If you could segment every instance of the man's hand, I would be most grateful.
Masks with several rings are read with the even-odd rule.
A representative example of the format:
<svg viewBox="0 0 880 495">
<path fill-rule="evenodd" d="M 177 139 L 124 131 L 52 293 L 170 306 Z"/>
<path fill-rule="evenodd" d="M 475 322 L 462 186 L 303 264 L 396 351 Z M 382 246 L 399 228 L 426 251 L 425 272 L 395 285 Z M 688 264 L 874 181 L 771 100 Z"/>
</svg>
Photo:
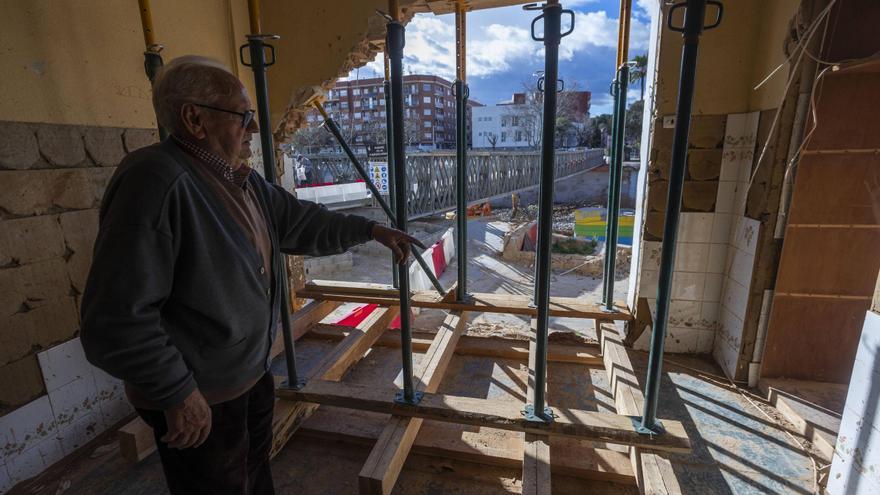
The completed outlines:
<svg viewBox="0 0 880 495">
<path fill-rule="evenodd" d="M 200 392 L 197 388 L 181 403 L 169 409 L 164 411 L 168 432 L 160 439 L 171 448 L 181 449 L 199 447 L 207 438 L 211 429 L 211 409 Z"/>
<path fill-rule="evenodd" d="M 404 264 L 409 256 L 411 249 L 411 244 L 415 244 L 423 249 L 427 249 L 418 239 L 396 229 L 386 227 L 379 224 L 374 224 L 372 231 L 373 239 L 389 248 L 393 253 L 394 261 L 400 264 Z"/>
</svg>

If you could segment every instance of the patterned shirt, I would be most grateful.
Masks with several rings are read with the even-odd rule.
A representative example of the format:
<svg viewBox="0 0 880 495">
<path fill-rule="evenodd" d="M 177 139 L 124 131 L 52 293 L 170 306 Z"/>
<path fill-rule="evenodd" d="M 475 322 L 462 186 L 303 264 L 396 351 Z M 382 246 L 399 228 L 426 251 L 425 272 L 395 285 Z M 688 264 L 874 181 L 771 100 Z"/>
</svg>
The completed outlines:
<svg viewBox="0 0 880 495">
<path fill-rule="evenodd" d="M 173 140 L 191 154 L 204 163 L 208 165 L 211 170 L 226 180 L 235 184 L 243 189 L 247 189 L 247 180 L 251 172 L 251 168 L 243 163 L 236 171 L 231 167 L 227 161 L 187 139 L 172 135 Z"/>
</svg>

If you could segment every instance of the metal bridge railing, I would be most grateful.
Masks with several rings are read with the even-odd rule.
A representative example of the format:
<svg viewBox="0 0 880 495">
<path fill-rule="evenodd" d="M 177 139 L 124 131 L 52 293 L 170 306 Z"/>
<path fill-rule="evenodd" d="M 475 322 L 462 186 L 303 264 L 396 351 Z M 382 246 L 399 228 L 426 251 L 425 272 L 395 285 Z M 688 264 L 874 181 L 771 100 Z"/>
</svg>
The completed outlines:
<svg viewBox="0 0 880 495">
<path fill-rule="evenodd" d="M 483 201 L 539 185 L 540 152 L 536 151 L 469 151 L 468 158 L 467 189 L 469 202 Z M 455 171 L 456 159 L 454 152 L 436 152 L 432 153 L 407 155 L 408 203 L 409 219 L 453 209 L 455 205 L 456 177 Z M 347 157 L 336 155 L 309 155 L 317 181 L 341 183 L 357 181 L 359 177 Z M 602 165 L 603 149 L 581 149 L 573 151 L 560 151 L 555 154 L 555 177 L 561 178 Z M 363 164 L 368 161 L 364 155 Z"/>
</svg>

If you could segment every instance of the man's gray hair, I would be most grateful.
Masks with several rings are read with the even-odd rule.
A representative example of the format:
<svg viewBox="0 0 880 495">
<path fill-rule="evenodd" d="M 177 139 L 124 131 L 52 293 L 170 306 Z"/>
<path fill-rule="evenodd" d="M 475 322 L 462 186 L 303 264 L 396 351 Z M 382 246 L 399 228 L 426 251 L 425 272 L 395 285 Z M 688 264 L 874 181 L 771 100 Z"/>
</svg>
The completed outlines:
<svg viewBox="0 0 880 495">
<path fill-rule="evenodd" d="M 181 113 L 182 106 L 187 103 L 195 103 L 213 105 L 226 100 L 241 90 L 242 85 L 235 75 L 222 63 L 214 59 L 201 56 L 189 55 L 176 58 L 162 68 L 156 76 L 152 88 L 152 100 L 159 124 L 172 133 L 182 130 Z"/>
</svg>

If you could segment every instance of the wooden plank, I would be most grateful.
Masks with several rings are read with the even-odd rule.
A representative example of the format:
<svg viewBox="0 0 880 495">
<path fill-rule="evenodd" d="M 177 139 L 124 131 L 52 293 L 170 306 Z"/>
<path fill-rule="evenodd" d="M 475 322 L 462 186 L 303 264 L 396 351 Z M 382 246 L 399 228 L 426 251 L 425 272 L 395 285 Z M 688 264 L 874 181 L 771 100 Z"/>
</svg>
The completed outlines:
<svg viewBox="0 0 880 495">
<path fill-rule="evenodd" d="M 148 456 L 156 450 L 156 444 L 153 430 L 139 416 L 118 430 L 117 435 L 119 446 L 119 451 L 122 458 L 129 462 L 134 463 L 139 462 Z"/>
<path fill-rule="evenodd" d="M 301 390 L 278 390 L 277 395 L 284 399 L 319 403 L 403 416 L 408 416 L 541 434 L 566 436 L 599 442 L 643 446 L 658 450 L 686 453 L 691 451 L 690 442 L 680 421 L 663 420 L 668 432 L 661 436 L 647 436 L 638 434 L 634 427 L 635 417 L 565 408 L 551 408 L 555 417 L 554 421 L 546 424 L 533 423 L 523 420 L 521 404 L 505 404 L 489 400 L 438 394 L 425 394 L 417 405 L 400 404 L 393 401 L 395 389 L 363 386 L 320 380 L 314 380 Z"/>
<path fill-rule="evenodd" d="M 644 397 L 627 351 L 616 325 L 612 323 L 605 323 L 602 330 L 601 346 L 607 375 L 615 401 L 615 406 L 618 413 L 633 416 L 642 416 L 644 406 Z M 630 460 L 637 479 L 637 483 L 642 494 L 661 495 L 669 494 L 676 495 L 682 493 L 670 461 L 656 452 L 633 445 L 630 449 Z"/>
<path fill-rule="evenodd" d="M 649 306 L 647 298 L 638 298 L 637 303 L 636 319 L 635 320 L 624 340 L 624 345 L 631 347 L 635 342 L 644 332 L 647 327 L 653 327 L 653 321 L 650 307 Z"/>
<path fill-rule="evenodd" d="M 518 360 L 526 361 L 528 357 L 528 341 L 497 337 L 462 336 L 455 350 L 455 354 Z M 549 343 L 548 348 L 548 361 L 578 364 L 590 366 L 600 366 L 604 363 L 599 353 L 598 345 L 592 344 L 575 345 Z M 336 341 L 341 340 L 348 334 L 351 328 L 338 325 L 319 324 L 303 337 L 308 338 L 317 338 Z M 413 332 L 413 351 L 424 352 L 430 347 L 433 341 L 434 334 L 426 332 Z M 383 334 L 374 345 L 399 348 L 400 340 L 397 335 Z"/>
<path fill-rule="evenodd" d="M 360 360 L 371 346 L 385 331 L 393 319 L 399 312 L 399 307 L 378 308 L 366 318 L 339 344 L 321 362 L 310 375 L 310 379 L 314 377 L 319 377 L 324 380 L 340 380 L 355 363 Z M 306 402 L 277 401 L 273 417 L 273 441 L 270 453 L 270 459 L 278 454 L 301 423 L 317 409 L 318 404 Z"/>
<path fill-rule="evenodd" d="M 388 308 L 377 308 L 346 336 L 342 343 L 336 346 L 333 351 L 326 356 L 314 374 L 324 380 L 337 381 L 341 380 L 345 373 L 358 361 L 362 358 L 367 351 L 386 330 L 393 320 L 399 313 L 399 307 L 390 307 Z"/>
<path fill-rule="evenodd" d="M 318 323 L 343 303 L 336 301 L 311 301 L 291 316 L 291 331 L 295 340 L 299 339 L 311 329 L 314 325 Z M 270 357 L 273 358 L 280 354 L 283 350 L 283 336 L 280 330 L 272 346 L 270 352 Z"/>
<path fill-rule="evenodd" d="M 477 428 L 458 424 L 424 420 L 410 453 L 502 467 L 517 470 L 522 470 L 524 433 L 483 427 Z M 628 454 L 607 449 L 595 449 L 590 442 L 563 437 L 549 437 L 554 454 L 551 471 L 558 474 L 583 479 L 606 481 L 623 484 L 636 485 Z M 373 446 L 384 428 L 386 415 L 329 406 L 320 409 L 300 427 L 297 433 L 315 438 Z"/>
<path fill-rule="evenodd" d="M 465 303 L 441 299 L 436 292 L 421 291 L 413 293 L 411 299 L 413 307 L 443 309 L 453 311 L 487 312 L 517 314 L 537 316 L 536 308 L 531 306 L 532 299 L 529 295 L 482 293 L 471 293 L 472 299 Z M 589 318 L 601 318 L 605 320 L 629 320 L 633 317 L 628 310 L 617 310 L 610 313 L 604 312 L 600 304 L 585 302 L 580 298 L 560 297 L 552 297 L 550 304 L 550 316 Z M 298 296 L 322 300 L 331 300 L 367 304 L 393 305 L 399 301 L 395 290 L 394 295 L 365 295 L 343 292 L 337 287 L 326 287 L 312 283 L 307 283 L 302 291 L 298 292 Z M 625 302 L 616 302 L 615 307 L 626 308 Z"/>
<path fill-rule="evenodd" d="M 524 440 L 522 476 L 522 495 L 550 495 L 552 490 L 551 479 L 551 456 L 549 436 L 531 433 L 525 433 Z M 536 383 L 536 376 L 535 372 L 537 360 L 537 320 L 533 318 L 530 325 L 531 331 L 529 347 L 527 390 L 526 401 L 531 403 L 534 396 Z M 546 381 L 542 389 L 546 393 Z"/>
<path fill-rule="evenodd" d="M 422 424 L 423 419 L 393 416 L 379 437 L 359 475 L 360 494 L 379 494 L 388 495 L 393 488 Z M 467 314 L 454 313 L 448 315 L 438 330 L 433 342 L 413 374 L 415 388 L 421 392 L 435 393 L 438 389 L 458 341 L 467 326 Z"/>
</svg>

